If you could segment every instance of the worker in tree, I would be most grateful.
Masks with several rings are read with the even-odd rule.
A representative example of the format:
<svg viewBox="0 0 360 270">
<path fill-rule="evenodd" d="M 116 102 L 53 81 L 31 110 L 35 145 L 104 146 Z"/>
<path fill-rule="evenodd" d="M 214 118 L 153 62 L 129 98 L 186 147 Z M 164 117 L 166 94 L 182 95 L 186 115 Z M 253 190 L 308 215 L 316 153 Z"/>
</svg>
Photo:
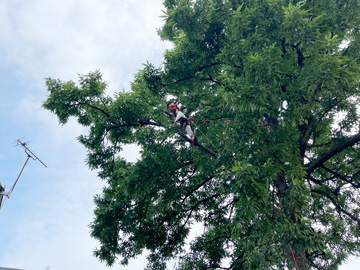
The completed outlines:
<svg viewBox="0 0 360 270">
<path fill-rule="evenodd" d="M 185 130 L 187 135 L 191 140 L 195 140 L 195 138 L 188 119 L 181 111 L 179 107 L 174 103 L 170 103 L 168 104 L 167 105 L 168 111 L 175 117 L 174 122 L 175 127 L 178 126 L 179 126 Z"/>
<path fill-rule="evenodd" d="M 263 115 L 265 119 L 264 125 L 267 127 L 270 132 L 272 132 L 277 125 L 278 124 L 278 120 L 270 116 L 266 113 L 263 114 Z"/>
</svg>

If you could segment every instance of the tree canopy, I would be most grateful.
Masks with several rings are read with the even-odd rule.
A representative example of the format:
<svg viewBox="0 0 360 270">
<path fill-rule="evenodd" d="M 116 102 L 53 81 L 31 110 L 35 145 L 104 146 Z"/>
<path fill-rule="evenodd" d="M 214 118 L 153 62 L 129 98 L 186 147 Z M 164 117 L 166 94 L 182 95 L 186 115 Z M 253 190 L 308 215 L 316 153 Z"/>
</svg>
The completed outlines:
<svg viewBox="0 0 360 270">
<path fill-rule="evenodd" d="M 165 269 L 169 260 L 177 260 L 176 269 L 310 269 L 335 269 L 350 255 L 359 254 L 360 248 L 360 141 L 359 124 L 360 31 L 360 0 L 354 0 L 164 0 L 164 25 L 159 31 L 160 38 L 173 42 L 173 48 L 165 52 L 163 63 L 159 68 L 148 62 L 136 75 L 129 91 L 118 92 L 113 98 L 106 94 L 107 85 L 99 71 L 80 76 L 78 84 L 49 78 L 46 82 L 49 95 L 43 106 L 58 116 L 60 123 L 65 124 L 70 117 L 76 117 L 79 123 L 88 127 L 89 133 L 78 138 L 88 151 L 87 166 L 99 170 L 99 177 L 108 183 L 102 193 L 95 198 L 95 217 L 91 225 L 91 235 L 101 243 L 94 255 L 109 264 L 124 263 L 148 250 L 148 269 Z M 193 142 L 175 127 L 165 105 L 176 99 L 184 113 L 189 117 L 197 140 Z M 121 154 L 124 145 L 140 146 L 140 158 L 135 162 L 127 162 Z M 189 233 L 194 226 L 203 228 L 189 244 Z M 264 113 L 271 121 L 264 125 Z"/>
</svg>

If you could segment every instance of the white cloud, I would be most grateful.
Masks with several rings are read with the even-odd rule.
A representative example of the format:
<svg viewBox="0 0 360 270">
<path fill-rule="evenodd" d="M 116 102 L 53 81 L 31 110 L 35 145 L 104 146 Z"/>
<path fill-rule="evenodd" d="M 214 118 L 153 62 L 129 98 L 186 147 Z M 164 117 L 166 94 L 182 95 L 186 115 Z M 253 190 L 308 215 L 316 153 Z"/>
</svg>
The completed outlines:
<svg viewBox="0 0 360 270">
<path fill-rule="evenodd" d="M 156 31 L 163 23 L 160 17 L 161 1 L 146 0 L 142 1 L 127 0 L 121 1 L 77 0 L 51 1 L 43 0 L 21 1 L 8 1 L 2 1 L 0 8 L 1 22 L 0 37 L 0 46 L 3 52 L 2 58 L 7 60 L 7 65 L 15 66 L 20 74 L 33 78 L 40 78 L 38 83 L 43 83 L 42 79 L 49 76 L 66 79 L 71 78 L 77 80 L 76 73 L 86 73 L 92 70 L 101 69 L 106 78 L 117 91 L 124 87 L 128 87 L 128 82 L 132 80 L 133 74 L 148 60 L 153 60 L 159 64 L 163 51 L 170 45 L 159 41 Z"/>
</svg>

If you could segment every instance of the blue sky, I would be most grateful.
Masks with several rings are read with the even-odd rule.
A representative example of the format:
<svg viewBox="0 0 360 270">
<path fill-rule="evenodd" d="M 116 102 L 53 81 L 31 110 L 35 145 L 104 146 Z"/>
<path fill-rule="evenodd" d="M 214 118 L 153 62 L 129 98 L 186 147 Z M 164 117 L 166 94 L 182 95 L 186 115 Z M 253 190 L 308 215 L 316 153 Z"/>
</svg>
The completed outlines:
<svg viewBox="0 0 360 270">
<path fill-rule="evenodd" d="M 103 184 L 96 176 L 96 172 L 89 171 L 85 163 L 86 151 L 75 138 L 86 131 L 73 120 L 64 126 L 59 126 L 56 116 L 40 108 L 47 95 L 44 78 L 50 77 L 76 81 L 79 74 L 84 74 L 99 69 L 104 75 L 104 79 L 110 83 L 109 96 L 124 89 L 129 91 L 129 85 L 138 69 L 147 61 L 160 66 L 163 54 L 171 45 L 160 40 L 155 30 L 163 24 L 161 17 L 162 0 L 0 0 L 0 114 L 1 120 L 0 131 L 0 181 L 11 187 L 19 173 L 27 157 L 22 148 L 16 146 L 16 139 L 20 138 L 29 143 L 29 147 L 49 166 L 45 169 L 39 162 L 30 160 L 11 198 L 6 200 L 0 212 L 0 266 L 33 270 L 45 270 L 48 266 L 52 270 L 76 270 L 81 269 L 96 270 L 108 268 L 91 255 L 98 243 L 89 237 L 89 224 L 93 218 L 93 196 L 101 192 Z M 115 266 L 114 269 L 139 269 L 145 265 L 145 260 L 141 257 L 126 267 Z M 353 258 L 340 269 L 358 269 L 359 260 Z M 136 158 L 136 149 L 126 149 L 125 156 L 132 161 Z"/>
<path fill-rule="evenodd" d="M 110 83 L 109 96 L 124 89 L 128 90 L 134 75 L 146 60 L 160 65 L 163 53 L 171 44 L 162 42 L 155 31 L 162 25 L 161 0 L 121 0 L 29 0 L 25 1 L 13 0 L 0 0 L 0 115 L 1 119 L 0 160 L 0 180 L 10 188 L 18 175 L 27 157 L 21 147 L 15 147 L 16 139 L 21 138 L 29 142 L 29 146 L 49 167 L 45 169 L 39 162 L 30 160 L 23 173 L 17 186 L 10 199 L 6 200 L 0 212 L 0 266 L 18 268 L 29 270 L 45 270 L 49 265 L 51 270 L 73 270 L 82 269 L 97 270 L 107 268 L 91 255 L 98 243 L 89 237 L 89 224 L 93 218 L 93 196 L 101 192 L 103 184 L 96 176 L 96 172 L 89 171 L 85 163 L 86 151 L 75 138 L 86 131 L 73 120 L 64 126 L 59 126 L 56 116 L 40 108 L 47 96 L 44 78 L 50 77 L 77 81 L 78 75 L 99 69 L 103 72 L 105 80 Z M 146 263 L 140 258 L 127 268 L 113 267 L 117 269 L 138 269 Z M 126 156 L 130 159 L 135 159 L 134 151 L 126 151 Z"/>
</svg>

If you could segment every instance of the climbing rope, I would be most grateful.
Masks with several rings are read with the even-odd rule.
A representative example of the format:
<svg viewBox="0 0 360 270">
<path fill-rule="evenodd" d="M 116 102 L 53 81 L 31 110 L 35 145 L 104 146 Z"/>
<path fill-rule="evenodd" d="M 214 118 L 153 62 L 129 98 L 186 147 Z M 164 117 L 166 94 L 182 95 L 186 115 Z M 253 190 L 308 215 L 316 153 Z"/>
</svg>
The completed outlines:
<svg viewBox="0 0 360 270">
<path fill-rule="evenodd" d="M 195 156 L 194 147 L 194 136 L 193 134 L 192 141 L 193 155 L 193 159 L 192 170 L 194 171 Z"/>
<path fill-rule="evenodd" d="M 297 270 L 299 270 L 299 268 L 296 261 L 293 250 L 292 249 L 290 245 L 290 249 L 295 263 Z"/>
<path fill-rule="evenodd" d="M 190 120 L 195 121 L 204 121 L 208 122 L 215 121 L 222 123 L 231 123 L 231 121 L 219 121 L 215 119 L 214 120 L 212 119 L 210 120 L 204 119 L 190 118 Z"/>
<path fill-rule="evenodd" d="M 193 122 L 194 126 L 198 129 L 197 130 L 201 131 L 200 132 L 209 143 L 219 152 L 219 151 L 216 146 L 212 143 L 210 139 L 208 139 L 208 137 L 200 130 L 202 129 L 199 129 L 197 125 Z"/>
</svg>

